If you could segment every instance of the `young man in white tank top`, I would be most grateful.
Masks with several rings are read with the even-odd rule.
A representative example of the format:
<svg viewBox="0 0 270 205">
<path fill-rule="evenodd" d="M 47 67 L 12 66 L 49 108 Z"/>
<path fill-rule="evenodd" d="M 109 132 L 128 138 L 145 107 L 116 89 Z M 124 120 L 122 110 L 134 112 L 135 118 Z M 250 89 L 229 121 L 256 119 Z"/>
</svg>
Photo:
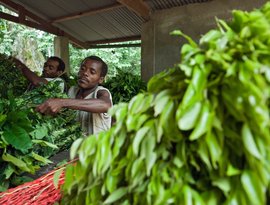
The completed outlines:
<svg viewBox="0 0 270 205">
<path fill-rule="evenodd" d="M 108 130 L 111 126 L 111 116 L 109 116 L 107 112 L 112 106 L 112 98 L 111 94 L 108 89 L 107 89 L 99 85 L 103 82 L 108 70 L 107 64 L 100 58 L 96 56 L 89 56 L 82 61 L 78 75 L 78 85 L 74 87 L 71 87 L 68 93 L 70 98 L 68 99 L 50 99 L 46 101 L 42 104 L 38 106 L 36 110 L 41 113 L 53 115 L 59 112 L 63 108 L 67 108 L 79 111 L 77 114 L 77 119 L 81 124 L 82 129 L 86 135 L 96 134 L 102 131 Z"/>
</svg>

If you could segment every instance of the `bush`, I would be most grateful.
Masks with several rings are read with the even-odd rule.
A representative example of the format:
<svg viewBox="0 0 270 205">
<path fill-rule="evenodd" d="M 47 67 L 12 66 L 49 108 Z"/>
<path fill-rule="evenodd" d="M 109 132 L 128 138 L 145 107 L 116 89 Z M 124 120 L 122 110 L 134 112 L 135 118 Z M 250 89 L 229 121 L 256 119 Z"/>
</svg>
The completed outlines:
<svg viewBox="0 0 270 205">
<path fill-rule="evenodd" d="M 139 75 L 134 74 L 126 68 L 124 69 L 118 69 L 117 72 L 116 76 L 110 78 L 105 82 L 104 86 L 108 88 L 110 91 L 112 95 L 114 105 L 115 104 L 117 104 L 121 102 L 129 102 L 131 99 L 133 97 L 139 93 L 145 90 L 146 90 L 146 83 L 144 83 L 141 79 Z"/>
</svg>

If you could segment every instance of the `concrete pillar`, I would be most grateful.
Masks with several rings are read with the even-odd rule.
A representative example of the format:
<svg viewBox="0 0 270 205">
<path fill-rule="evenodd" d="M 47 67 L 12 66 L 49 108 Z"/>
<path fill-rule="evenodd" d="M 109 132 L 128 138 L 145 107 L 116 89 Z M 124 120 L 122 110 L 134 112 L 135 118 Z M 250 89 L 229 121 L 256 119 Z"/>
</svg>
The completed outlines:
<svg viewBox="0 0 270 205">
<path fill-rule="evenodd" d="M 187 5 L 170 9 L 158 11 L 152 14 L 150 20 L 143 25 L 142 30 L 142 59 L 141 64 L 142 68 L 142 79 L 146 81 L 150 79 L 155 74 L 163 70 L 175 66 L 173 65 L 180 62 L 180 51 L 181 47 L 186 41 L 185 39 L 177 36 L 171 36 L 170 32 L 181 29 L 180 30 L 192 38 L 195 42 L 199 41 L 200 37 L 211 29 L 216 28 L 216 17 L 228 21 L 233 17 L 231 11 L 235 9 L 245 10 L 249 11 L 262 6 L 268 0 L 225 0 L 214 0 L 207 2 Z"/>
<path fill-rule="evenodd" d="M 66 71 L 69 76 L 70 70 L 69 51 L 69 39 L 67 37 L 57 36 L 54 39 L 54 55 L 59 57 L 65 62 L 66 70 Z"/>
</svg>

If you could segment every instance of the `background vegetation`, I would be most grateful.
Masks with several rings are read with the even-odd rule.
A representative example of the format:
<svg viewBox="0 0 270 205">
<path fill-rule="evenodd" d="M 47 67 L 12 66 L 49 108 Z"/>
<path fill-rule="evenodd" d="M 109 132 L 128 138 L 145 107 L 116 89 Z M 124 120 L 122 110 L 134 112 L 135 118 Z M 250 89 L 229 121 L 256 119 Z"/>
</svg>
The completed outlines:
<svg viewBox="0 0 270 205">
<path fill-rule="evenodd" d="M 35 71 L 40 71 L 46 58 L 54 54 L 53 41 L 54 35 L 46 33 L 41 31 L 0 19 L 0 52 L 5 54 L 14 56 L 26 63 L 26 65 L 33 69 Z M 128 70 L 132 72 L 137 75 L 140 75 L 140 61 L 141 57 L 140 52 L 140 47 L 100 49 L 79 49 L 74 47 L 70 44 L 70 61 L 71 73 L 76 74 L 82 59 L 90 55 L 96 55 L 102 58 L 109 65 L 109 70 L 108 77 L 117 75 L 117 69 L 123 69 Z M 9 12 L 8 10 L 3 7 L 0 7 L 0 11 Z"/>
</svg>

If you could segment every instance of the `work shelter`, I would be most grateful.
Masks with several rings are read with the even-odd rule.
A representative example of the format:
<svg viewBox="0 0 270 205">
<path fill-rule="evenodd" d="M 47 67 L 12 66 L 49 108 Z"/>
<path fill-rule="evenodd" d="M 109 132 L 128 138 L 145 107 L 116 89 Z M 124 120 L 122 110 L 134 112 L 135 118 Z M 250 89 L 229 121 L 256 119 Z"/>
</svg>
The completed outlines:
<svg viewBox="0 0 270 205">
<path fill-rule="evenodd" d="M 87 0 L 0 0 L 0 4 L 16 12 L 16 16 L 0 12 L 0 18 L 8 20 L 51 33 L 57 36 L 54 43 L 55 47 L 55 54 L 63 58 L 69 68 L 69 61 L 68 42 L 82 48 L 93 48 L 117 46 L 141 46 L 142 50 L 141 68 L 142 78 L 147 81 L 151 76 L 169 67 L 172 67 L 174 63 L 179 61 L 179 49 L 185 41 L 169 34 L 172 30 L 179 29 L 196 40 L 203 34 L 216 25 L 216 18 L 229 19 L 231 16 L 231 10 L 239 9 L 248 11 L 261 6 L 266 0 L 203 0 L 99 0 L 97 1 Z M 124 42 L 134 40 L 141 40 L 141 43 L 127 44 Z M 121 41 L 120 45 L 110 45 Z"/>
</svg>

